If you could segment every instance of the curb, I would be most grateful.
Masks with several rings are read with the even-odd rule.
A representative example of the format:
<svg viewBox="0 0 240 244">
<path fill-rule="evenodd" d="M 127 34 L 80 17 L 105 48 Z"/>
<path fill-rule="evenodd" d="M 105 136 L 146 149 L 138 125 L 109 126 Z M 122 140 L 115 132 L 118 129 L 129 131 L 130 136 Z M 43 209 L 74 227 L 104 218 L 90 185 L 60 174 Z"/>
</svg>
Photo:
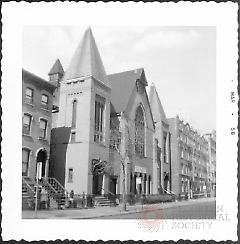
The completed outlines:
<svg viewBox="0 0 240 244">
<path fill-rule="evenodd" d="M 107 214 L 99 216 L 86 217 L 74 218 L 75 219 L 92 219 L 105 217 L 112 216 L 124 215 L 128 214 L 139 213 L 143 211 L 141 210 L 132 210 L 134 211 L 128 210 L 130 211 L 119 212 L 121 213 L 115 213 Z M 148 209 L 150 210 L 145 210 L 145 212 L 149 212 L 153 210 Z M 157 210 L 161 210 L 159 209 L 154 209 Z"/>
<path fill-rule="evenodd" d="M 140 209 L 126 211 L 118 213 L 105 214 L 103 215 L 87 217 L 83 217 L 75 218 L 76 219 L 92 219 L 106 217 L 110 216 L 127 215 L 125 214 L 139 213 L 145 211 L 145 212 L 149 212 L 154 211 L 151 209 L 142 209 L 142 205 L 138 205 L 140 206 Z M 163 206 L 159 206 L 154 209 L 155 210 L 161 210 L 171 208 L 175 208 L 180 206 L 189 205 L 187 204 L 180 204 L 175 206 L 169 205 L 171 206 L 165 206 L 163 209 Z M 192 203 L 197 202 L 197 199 L 192 199 L 189 201 L 190 200 L 184 201 L 180 201 L 183 203 Z M 146 206 L 150 206 L 157 205 L 159 204 L 146 205 L 148 204 L 144 205 L 143 204 L 143 208 Z M 214 201 L 214 199 L 208 199 L 208 201 Z M 177 202 L 172 202 L 175 203 L 179 203 Z M 206 202 L 204 201 L 203 201 L 201 202 Z"/>
<path fill-rule="evenodd" d="M 63 219 L 69 218 L 72 219 L 92 219 L 108 217 L 113 216 L 125 215 L 129 214 L 140 213 L 144 211 L 146 212 L 150 212 L 154 210 L 160 210 L 172 208 L 176 208 L 180 206 L 184 206 L 198 202 L 197 199 L 190 199 L 192 200 L 188 200 L 179 202 L 173 202 L 158 204 L 160 203 L 152 204 L 138 205 L 138 207 L 134 209 L 125 211 L 121 210 L 120 211 L 120 212 L 111 213 L 107 214 L 107 213 L 99 215 L 87 216 L 80 216 L 75 218 L 73 217 L 62 216 Z M 208 197 L 207 201 L 199 201 L 201 202 L 216 201 L 216 198 L 213 198 L 209 199 Z M 154 208 L 155 209 L 143 209 L 147 207 L 148 206 L 150 206 Z M 48 219 L 48 217 L 39 217 L 39 219 Z M 32 219 L 30 218 L 23 218 L 26 219 Z M 184 204 L 179 204 L 179 203 L 183 203 Z"/>
</svg>

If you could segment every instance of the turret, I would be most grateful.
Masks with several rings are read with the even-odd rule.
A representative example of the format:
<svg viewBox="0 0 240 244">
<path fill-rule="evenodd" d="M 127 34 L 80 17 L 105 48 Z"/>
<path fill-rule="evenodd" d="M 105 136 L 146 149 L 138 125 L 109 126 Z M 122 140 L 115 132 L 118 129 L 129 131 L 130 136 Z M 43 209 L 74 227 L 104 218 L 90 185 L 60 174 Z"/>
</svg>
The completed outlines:
<svg viewBox="0 0 240 244">
<path fill-rule="evenodd" d="M 49 76 L 49 81 L 55 83 L 55 85 L 59 85 L 59 83 L 62 78 L 64 74 L 64 72 L 63 68 L 59 59 L 58 58 L 52 67 L 48 74 Z"/>
</svg>

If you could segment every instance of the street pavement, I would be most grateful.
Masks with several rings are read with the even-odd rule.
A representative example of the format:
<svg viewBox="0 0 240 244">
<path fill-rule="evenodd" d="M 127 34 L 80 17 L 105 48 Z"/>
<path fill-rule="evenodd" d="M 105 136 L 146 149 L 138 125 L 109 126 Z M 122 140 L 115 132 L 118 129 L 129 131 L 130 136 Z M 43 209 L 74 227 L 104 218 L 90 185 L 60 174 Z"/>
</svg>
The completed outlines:
<svg viewBox="0 0 240 244">
<path fill-rule="evenodd" d="M 37 218 L 42 219 L 106 219 L 134 219 L 145 218 L 149 219 L 153 218 L 166 219 L 187 219 L 185 218 L 194 219 L 207 219 L 216 218 L 216 198 L 202 198 L 200 199 L 193 199 L 184 201 L 176 202 L 163 203 L 143 205 L 137 204 L 133 206 L 127 205 L 127 211 L 122 210 L 122 206 L 110 207 L 98 207 L 86 209 L 79 209 L 49 210 L 37 210 Z M 23 210 L 22 213 L 22 219 L 31 219 L 35 218 L 35 213 L 31 210 Z"/>
<path fill-rule="evenodd" d="M 122 215 L 106 216 L 101 218 L 106 219 L 216 219 L 216 202 L 214 201 L 208 201 L 206 202 L 191 202 L 191 204 L 184 205 L 172 206 L 167 208 L 163 208 L 159 209 L 160 208 L 148 207 L 142 209 L 146 211 L 144 211 Z"/>
</svg>

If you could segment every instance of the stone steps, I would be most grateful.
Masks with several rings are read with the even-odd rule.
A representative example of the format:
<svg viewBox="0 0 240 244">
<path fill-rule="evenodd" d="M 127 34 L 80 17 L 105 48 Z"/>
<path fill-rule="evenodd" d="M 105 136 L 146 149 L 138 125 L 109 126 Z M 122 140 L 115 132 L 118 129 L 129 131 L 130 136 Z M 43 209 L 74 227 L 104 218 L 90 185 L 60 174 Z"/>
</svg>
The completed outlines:
<svg viewBox="0 0 240 244">
<path fill-rule="evenodd" d="M 110 201 L 107 197 L 101 196 L 96 196 L 95 199 L 95 206 L 114 206 L 115 204 L 115 202 L 111 200 Z"/>
<path fill-rule="evenodd" d="M 35 203 L 34 200 L 34 194 L 31 194 L 31 192 L 29 192 L 29 186 L 32 188 L 33 192 L 35 190 L 34 187 L 35 183 L 32 179 L 28 177 L 24 177 L 24 182 L 22 180 L 22 209 L 24 210 L 31 209 L 30 206 L 31 204 L 29 203 Z M 56 184 L 51 185 L 42 184 L 42 185 L 48 193 L 48 195 L 50 202 L 50 209 L 58 209 L 58 205 L 56 197 L 53 193 L 52 195 L 53 188 L 54 189 L 56 193 L 60 188 L 56 186 Z M 60 205 L 64 206 L 66 202 L 67 199 L 63 196 L 60 201 L 61 201 L 61 203 Z M 61 193 L 64 195 L 64 192 Z M 25 181 L 27 183 L 24 183 Z M 28 187 L 27 184 L 29 185 Z"/>
<path fill-rule="evenodd" d="M 28 189 L 26 184 L 22 182 L 22 209 L 24 210 L 31 209 L 31 202 L 35 201 L 33 196 L 29 194 Z M 25 180 L 34 191 L 34 185 L 33 181 L 29 178 L 26 177 L 24 178 Z"/>
</svg>

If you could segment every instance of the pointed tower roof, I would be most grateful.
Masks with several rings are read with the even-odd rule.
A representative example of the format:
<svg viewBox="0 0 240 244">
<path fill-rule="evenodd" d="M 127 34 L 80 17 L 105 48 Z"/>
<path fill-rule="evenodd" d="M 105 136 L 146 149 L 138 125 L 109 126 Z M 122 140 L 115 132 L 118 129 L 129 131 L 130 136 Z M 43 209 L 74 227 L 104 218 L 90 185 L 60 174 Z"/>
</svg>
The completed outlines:
<svg viewBox="0 0 240 244">
<path fill-rule="evenodd" d="M 156 89 L 155 85 L 152 83 L 150 88 L 149 95 L 149 100 L 153 116 L 155 122 L 159 122 L 162 121 L 168 124 L 168 121 L 162 105 L 157 92 Z"/>
<path fill-rule="evenodd" d="M 57 74 L 59 74 L 64 75 L 64 71 L 61 63 L 59 59 L 57 59 L 49 72 L 48 75 Z"/>
<path fill-rule="evenodd" d="M 108 86 L 109 86 L 108 80 L 99 52 L 92 33 L 91 28 L 88 28 L 85 32 L 85 33 L 82 40 L 77 48 L 75 52 L 68 68 L 63 79 L 66 80 L 74 79 L 75 78 L 91 76 Z"/>
</svg>

